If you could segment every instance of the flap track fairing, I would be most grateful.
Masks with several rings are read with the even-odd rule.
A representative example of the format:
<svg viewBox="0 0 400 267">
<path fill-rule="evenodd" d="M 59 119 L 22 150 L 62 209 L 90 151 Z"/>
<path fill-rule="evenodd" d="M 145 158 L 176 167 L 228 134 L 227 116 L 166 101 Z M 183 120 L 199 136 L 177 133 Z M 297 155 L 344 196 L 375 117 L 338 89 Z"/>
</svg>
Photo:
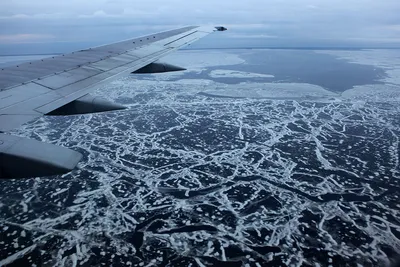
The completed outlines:
<svg viewBox="0 0 400 267">
<path fill-rule="evenodd" d="M 74 115 L 94 113 L 104 112 L 109 111 L 113 111 L 126 109 L 126 107 L 109 101 L 100 97 L 93 96 L 88 94 L 57 109 L 47 114 L 48 115 L 57 116 Z"/>
<path fill-rule="evenodd" d="M 145 66 L 145 67 L 142 68 L 137 70 L 134 72 L 131 73 L 134 74 L 145 74 L 160 73 L 171 72 L 180 71 L 184 71 L 187 69 L 165 63 L 156 63 L 156 62 Z"/>
</svg>

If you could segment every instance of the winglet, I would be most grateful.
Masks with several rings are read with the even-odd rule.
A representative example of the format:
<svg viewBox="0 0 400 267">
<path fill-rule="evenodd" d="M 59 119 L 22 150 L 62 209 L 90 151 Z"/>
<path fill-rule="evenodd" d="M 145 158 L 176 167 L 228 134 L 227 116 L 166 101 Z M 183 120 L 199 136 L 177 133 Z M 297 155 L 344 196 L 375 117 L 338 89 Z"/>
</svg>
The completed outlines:
<svg viewBox="0 0 400 267">
<path fill-rule="evenodd" d="M 218 31 L 226 31 L 227 29 L 227 28 L 222 26 L 218 26 L 214 28 Z"/>
</svg>

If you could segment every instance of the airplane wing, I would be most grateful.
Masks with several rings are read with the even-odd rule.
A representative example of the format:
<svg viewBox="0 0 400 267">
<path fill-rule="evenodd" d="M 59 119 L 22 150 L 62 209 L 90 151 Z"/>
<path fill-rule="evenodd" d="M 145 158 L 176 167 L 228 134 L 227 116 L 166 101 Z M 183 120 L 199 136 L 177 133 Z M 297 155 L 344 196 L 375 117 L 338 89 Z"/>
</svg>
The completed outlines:
<svg viewBox="0 0 400 267">
<path fill-rule="evenodd" d="M 102 84 L 131 73 L 152 73 L 182 70 L 182 68 L 155 62 L 164 56 L 196 41 L 215 31 L 225 31 L 225 27 L 198 27 L 192 26 L 141 37 L 103 46 L 88 49 L 0 69 L 0 178 L 5 179 L 46 176 L 66 173 L 74 169 L 82 157 L 79 153 L 66 148 L 5 134 L 8 131 L 41 116 L 48 115 L 66 115 L 81 114 L 123 109 L 124 107 L 90 95 L 90 91 Z"/>
</svg>

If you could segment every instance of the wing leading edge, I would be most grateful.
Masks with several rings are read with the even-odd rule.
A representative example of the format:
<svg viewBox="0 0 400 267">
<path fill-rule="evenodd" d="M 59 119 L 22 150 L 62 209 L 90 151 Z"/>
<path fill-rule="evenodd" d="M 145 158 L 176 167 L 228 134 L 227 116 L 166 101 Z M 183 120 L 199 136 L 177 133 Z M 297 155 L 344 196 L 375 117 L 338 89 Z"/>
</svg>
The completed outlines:
<svg viewBox="0 0 400 267">
<path fill-rule="evenodd" d="M 166 55 L 192 43 L 215 31 L 224 31 L 225 27 L 196 27 L 192 26 L 141 37 L 103 46 L 96 47 L 58 56 L 0 69 L 0 133 L 0 178 L 5 179 L 44 176 L 67 173 L 76 167 L 82 156 L 77 152 L 64 148 L 27 139 L 11 136 L 4 133 L 38 117 L 46 115 L 63 115 L 80 114 L 122 109 L 123 107 L 89 95 L 90 91 L 103 84 L 131 73 L 142 73 L 184 70 L 173 65 L 154 63 Z M 45 151 L 40 154 L 34 151 Z"/>
</svg>

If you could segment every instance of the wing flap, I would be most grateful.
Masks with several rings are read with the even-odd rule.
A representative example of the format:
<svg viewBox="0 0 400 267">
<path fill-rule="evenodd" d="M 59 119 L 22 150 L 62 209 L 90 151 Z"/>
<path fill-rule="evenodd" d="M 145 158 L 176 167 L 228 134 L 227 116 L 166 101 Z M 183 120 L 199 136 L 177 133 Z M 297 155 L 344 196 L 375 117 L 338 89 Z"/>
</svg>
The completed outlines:
<svg viewBox="0 0 400 267">
<path fill-rule="evenodd" d="M 106 71 L 125 65 L 132 61 L 137 60 L 137 58 L 131 59 L 123 59 L 122 57 L 116 58 L 118 57 L 112 57 L 112 58 L 105 60 L 104 60 L 90 64 L 91 67 L 104 71 Z"/>
</svg>

